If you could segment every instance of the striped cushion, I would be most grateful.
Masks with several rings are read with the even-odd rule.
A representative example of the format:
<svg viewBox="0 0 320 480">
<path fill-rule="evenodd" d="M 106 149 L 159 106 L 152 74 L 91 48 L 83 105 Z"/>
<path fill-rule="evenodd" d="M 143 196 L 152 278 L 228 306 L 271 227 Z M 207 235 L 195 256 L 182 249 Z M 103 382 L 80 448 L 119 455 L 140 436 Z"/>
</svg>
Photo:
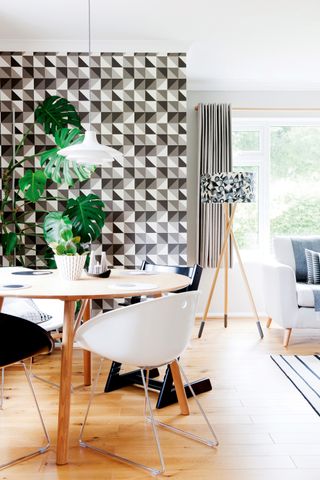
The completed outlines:
<svg viewBox="0 0 320 480">
<path fill-rule="evenodd" d="M 307 266 L 307 283 L 310 284 L 320 284 L 320 253 L 307 249 L 305 249 L 306 262 Z"/>
<path fill-rule="evenodd" d="M 307 268 L 307 283 L 309 284 L 313 284 L 314 282 L 313 268 L 312 261 L 312 255 L 311 250 L 305 249 L 305 253 Z"/>
<path fill-rule="evenodd" d="M 42 312 L 37 305 L 32 299 L 14 298 L 5 298 L 4 306 L 1 311 L 4 313 L 22 318 L 23 318 L 37 324 L 48 321 L 52 318 L 52 315 Z"/>
</svg>

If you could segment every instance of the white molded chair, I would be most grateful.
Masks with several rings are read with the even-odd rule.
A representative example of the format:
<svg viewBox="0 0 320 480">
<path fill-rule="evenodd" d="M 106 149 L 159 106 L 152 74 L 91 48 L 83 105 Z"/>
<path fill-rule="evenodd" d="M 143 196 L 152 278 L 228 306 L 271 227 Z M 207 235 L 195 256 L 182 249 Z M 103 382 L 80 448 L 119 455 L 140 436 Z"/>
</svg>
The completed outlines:
<svg viewBox="0 0 320 480">
<path fill-rule="evenodd" d="M 213 440 L 209 440 L 160 422 L 155 419 L 152 410 L 148 393 L 148 372 L 145 377 L 144 371 L 148 371 L 153 368 L 176 362 L 187 346 L 191 336 L 195 317 L 198 292 L 192 291 L 171 296 L 163 297 L 125 307 L 97 316 L 79 327 L 75 337 L 76 342 L 84 349 L 88 350 L 104 358 L 108 358 L 118 362 L 138 366 L 141 370 L 146 403 L 150 415 L 145 417 L 151 423 L 161 465 L 160 469 L 153 468 L 88 444 L 82 439 L 84 430 L 102 366 L 102 361 L 96 378 L 93 385 L 90 399 L 80 435 L 80 445 L 135 466 L 141 467 L 154 475 L 164 473 L 165 467 L 157 430 L 157 425 L 213 447 L 218 445 L 218 440 L 183 370 L 180 365 L 181 372 L 212 434 Z"/>
</svg>

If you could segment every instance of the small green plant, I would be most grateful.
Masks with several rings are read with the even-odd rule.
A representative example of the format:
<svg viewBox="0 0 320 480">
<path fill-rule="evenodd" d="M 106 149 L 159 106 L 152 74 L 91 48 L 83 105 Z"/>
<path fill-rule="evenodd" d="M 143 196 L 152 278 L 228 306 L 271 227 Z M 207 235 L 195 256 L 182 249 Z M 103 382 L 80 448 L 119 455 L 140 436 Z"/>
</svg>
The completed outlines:
<svg viewBox="0 0 320 480">
<path fill-rule="evenodd" d="M 69 199 L 66 208 L 64 212 L 51 212 L 46 215 L 43 228 L 45 241 L 56 255 L 82 255 L 88 253 L 91 242 L 97 239 L 101 234 L 102 228 L 104 224 L 106 214 L 103 209 L 104 204 L 99 197 L 93 194 L 81 195 L 75 199 Z"/>
<path fill-rule="evenodd" d="M 56 255 L 74 255 L 87 253 L 86 246 L 81 245 L 81 237 L 77 236 L 73 236 L 72 223 L 68 217 L 58 212 L 51 212 L 46 217 L 44 225 L 45 240 Z"/>
</svg>

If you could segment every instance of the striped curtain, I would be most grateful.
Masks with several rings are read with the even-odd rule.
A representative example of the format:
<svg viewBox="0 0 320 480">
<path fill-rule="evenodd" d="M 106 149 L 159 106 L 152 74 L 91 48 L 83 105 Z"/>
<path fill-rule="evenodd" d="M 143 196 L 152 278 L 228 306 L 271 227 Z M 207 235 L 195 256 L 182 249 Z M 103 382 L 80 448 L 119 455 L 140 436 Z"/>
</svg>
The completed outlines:
<svg viewBox="0 0 320 480">
<path fill-rule="evenodd" d="M 212 174 L 217 172 L 232 171 L 232 137 L 231 114 L 231 105 L 225 104 L 199 104 L 198 115 L 198 131 L 199 135 L 198 156 L 198 186 L 200 183 L 200 175 L 207 173 Z M 200 202 L 200 190 L 199 188 L 198 233 L 198 263 L 203 267 L 215 267 L 219 257 L 223 240 L 225 227 L 224 222 L 223 206 L 218 204 L 205 204 Z M 231 254 L 231 245 L 230 248 L 230 266 L 232 261 Z"/>
</svg>

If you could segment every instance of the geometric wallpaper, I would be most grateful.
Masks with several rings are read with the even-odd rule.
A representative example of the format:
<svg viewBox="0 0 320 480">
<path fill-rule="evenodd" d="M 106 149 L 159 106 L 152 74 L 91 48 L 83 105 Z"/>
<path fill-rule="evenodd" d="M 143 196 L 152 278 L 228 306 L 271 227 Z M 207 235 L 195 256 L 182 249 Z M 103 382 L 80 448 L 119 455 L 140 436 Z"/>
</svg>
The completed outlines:
<svg viewBox="0 0 320 480">
<path fill-rule="evenodd" d="M 97 252 L 106 251 L 109 266 L 139 267 L 143 259 L 162 264 L 186 264 L 187 225 L 186 182 L 186 77 L 185 54 L 175 53 L 162 54 L 144 53 L 129 54 L 115 53 L 93 53 L 91 57 L 91 121 L 101 143 L 112 146 L 124 154 L 124 163 L 113 162 L 112 167 L 97 169 L 89 181 L 75 184 L 70 190 L 64 185 L 59 187 L 54 183 L 49 183 L 48 198 L 28 207 L 28 220 L 38 225 L 25 242 L 23 255 L 26 266 L 45 266 L 43 255 L 45 249 L 41 225 L 44 215 L 49 211 L 59 210 L 64 204 L 50 199 L 50 194 L 75 197 L 81 193 L 95 193 L 105 202 L 107 216 L 101 240 L 96 243 Z M 1 52 L 0 57 L 0 127 L 1 169 L 6 165 L 12 153 L 12 135 L 13 109 L 15 113 L 15 142 L 19 141 L 26 130 L 34 125 L 34 111 L 38 102 L 44 100 L 47 95 L 58 95 L 67 98 L 79 112 L 83 126 L 88 127 L 89 95 L 89 58 L 87 53 L 43 53 Z M 45 149 L 51 143 L 38 125 L 30 136 L 21 154 L 32 155 Z M 25 163 L 27 169 L 39 164 L 37 159 Z M 15 181 L 24 174 L 21 166 Z"/>
</svg>

